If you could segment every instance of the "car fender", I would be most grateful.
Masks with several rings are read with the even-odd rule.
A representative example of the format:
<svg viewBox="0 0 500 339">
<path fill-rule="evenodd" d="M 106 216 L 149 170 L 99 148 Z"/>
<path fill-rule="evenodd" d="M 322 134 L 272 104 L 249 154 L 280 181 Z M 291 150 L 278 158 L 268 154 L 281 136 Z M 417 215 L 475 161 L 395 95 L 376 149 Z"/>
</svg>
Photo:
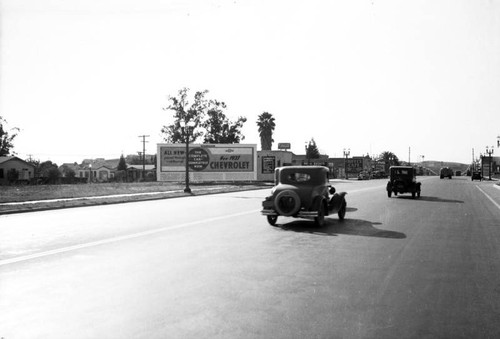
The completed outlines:
<svg viewBox="0 0 500 339">
<path fill-rule="evenodd" d="M 324 196 L 320 195 L 319 195 L 315 197 L 313 201 L 312 207 L 314 211 L 319 211 L 321 204 L 323 204 L 325 208 L 326 206 L 326 211 L 328 211 L 327 200 Z"/>
<path fill-rule="evenodd" d="M 335 213 L 339 211 L 342 206 L 345 202 L 345 197 L 347 193 L 345 192 L 341 192 L 339 193 L 335 193 L 331 198 L 329 202 L 328 207 L 329 213 Z"/>
</svg>

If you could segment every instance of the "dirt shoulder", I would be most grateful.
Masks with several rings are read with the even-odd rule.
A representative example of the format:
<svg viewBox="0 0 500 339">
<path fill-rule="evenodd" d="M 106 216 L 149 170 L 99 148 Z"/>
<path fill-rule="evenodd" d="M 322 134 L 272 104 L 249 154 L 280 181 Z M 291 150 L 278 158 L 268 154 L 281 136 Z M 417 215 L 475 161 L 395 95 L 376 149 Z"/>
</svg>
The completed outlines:
<svg viewBox="0 0 500 339">
<path fill-rule="evenodd" d="M 112 184 L 69 185 L 35 186 L 0 187 L 0 214 L 20 213 L 53 209 L 69 208 L 101 205 L 123 203 L 183 197 L 214 194 L 249 190 L 270 188 L 270 184 L 262 183 L 225 183 L 195 184 L 191 185 L 192 194 L 184 193 L 184 186 L 179 184 L 151 183 L 118 183 Z"/>
</svg>

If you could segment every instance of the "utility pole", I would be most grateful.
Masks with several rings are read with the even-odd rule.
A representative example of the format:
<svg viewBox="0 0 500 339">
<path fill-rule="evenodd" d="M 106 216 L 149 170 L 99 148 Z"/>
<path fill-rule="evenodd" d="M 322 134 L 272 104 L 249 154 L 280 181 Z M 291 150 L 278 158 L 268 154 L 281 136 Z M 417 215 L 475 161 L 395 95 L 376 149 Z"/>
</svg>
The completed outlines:
<svg viewBox="0 0 500 339">
<path fill-rule="evenodd" d="M 145 179 L 145 147 L 145 143 L 149 141 L 146 141 L 146 137 L 151 137 L 148 135 L 142 135 L 138 137 L 141 138 L 142 138 L 143 148 L 142 156 L 143 158 L 142 160 L 143 164 L 142 179 Z"/>
</svg>

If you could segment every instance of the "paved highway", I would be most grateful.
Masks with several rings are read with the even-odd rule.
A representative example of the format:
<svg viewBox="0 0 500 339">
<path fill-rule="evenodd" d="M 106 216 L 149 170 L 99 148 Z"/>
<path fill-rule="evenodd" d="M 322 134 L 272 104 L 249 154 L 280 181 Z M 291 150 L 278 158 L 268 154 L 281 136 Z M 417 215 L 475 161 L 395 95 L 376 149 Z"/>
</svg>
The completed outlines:
<svg viewBox="0 0 500 339">
<path fill-rule="evenodd" d="M 422 178 L 422 198 L 413 200 L 409 195 L 387 198 L 384 180 L 336 182 L 337 191 L 347 191 L 348 210 L 345 221 L 340 222 L 336 216 L 328 219 L 325 227 L 317 229 L 312 221 L 283 218 L 272 228 L 259 213 L 261 201 L 270 190 L 263 190 L 154 201 L 0 216 L 0 338 L 278 338 L 499 338 L 500 333 L 500 191 L 490 182 L 472 182 L 466 177 L 441 180 L 437 177 Z"/>
</svg>

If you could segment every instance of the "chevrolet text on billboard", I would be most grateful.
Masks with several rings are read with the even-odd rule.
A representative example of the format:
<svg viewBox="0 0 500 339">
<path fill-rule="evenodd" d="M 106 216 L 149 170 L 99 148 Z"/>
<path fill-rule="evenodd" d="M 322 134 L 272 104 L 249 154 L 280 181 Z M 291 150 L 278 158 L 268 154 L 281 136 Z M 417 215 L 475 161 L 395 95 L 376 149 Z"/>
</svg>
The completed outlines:
<svg viewBox="0 0 500 339">
<path fill-rule="evenodd" d="M 256 180 L 257 172 L 255 164 L 256 164 L 257 153 L 255 144 L 190 144 L 188 156 L 189 163 L 190 179 L 196 181 L 231 180 Z M 179 181 L 185 179 L 186 154 L 185 144 L 158 144 L 158 155 L 157 159 L 158 181 Z"/>
</svg>

